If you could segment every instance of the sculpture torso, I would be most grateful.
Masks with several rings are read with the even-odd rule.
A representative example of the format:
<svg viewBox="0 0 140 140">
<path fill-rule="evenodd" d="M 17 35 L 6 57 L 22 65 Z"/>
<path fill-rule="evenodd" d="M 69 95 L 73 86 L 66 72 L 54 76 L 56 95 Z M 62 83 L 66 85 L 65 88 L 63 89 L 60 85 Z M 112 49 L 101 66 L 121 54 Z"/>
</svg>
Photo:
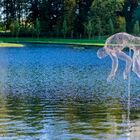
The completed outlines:
<svg viewBox="0 0 140 140">
<path fill-rule="evenodd" d="M 105 49 L 109 49 L 111 52 L 111 50 L 114 51 L 121 51 L 125 48 L 129 48 L 133 50 L 135 50 L 136 46 L 133 44 L 136 44 L 138 42 L 135 36 L 131 35 L 127 33 L 121 32 L 122 33 L 117 33 L 109 37 L 106 41 L 105 45 Z"/>
</svg>

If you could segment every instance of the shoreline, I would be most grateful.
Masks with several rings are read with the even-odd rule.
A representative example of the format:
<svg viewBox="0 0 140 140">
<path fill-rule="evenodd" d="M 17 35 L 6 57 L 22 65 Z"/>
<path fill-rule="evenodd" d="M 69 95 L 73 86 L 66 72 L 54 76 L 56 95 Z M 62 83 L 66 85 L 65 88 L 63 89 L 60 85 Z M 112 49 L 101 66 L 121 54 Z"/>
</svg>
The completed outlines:
<svg viewBox="0 0 140 140">
<path fill-rule="evenodd" d="M 10 45 L 11 43 L 11 47 L 21 47 L 25 46 L 23 44 L 27 43 L 40 44 L 53 44 L 68 45 L 77 45 L 78 47 L 83 46 L 87 46 L 92 47 L 96 46 L 100 47 L 104 46 L 105 39 L 56 39 L 40 38 L 0 38 L 0 47 L 10 47 Z M 4 45 L 1 45 L 2 44 Z"/>
<path fill-rule="evenodd" d="M 0 42 L 0 48 L 9 47 L 14 47 L 12 48 L 16 47 L 20 48 L 18 47 L 24 47 L 24 45 L 23 44 L 15 43 L 5 43 L 1 42 L 3 43 Z"/>
</svg>

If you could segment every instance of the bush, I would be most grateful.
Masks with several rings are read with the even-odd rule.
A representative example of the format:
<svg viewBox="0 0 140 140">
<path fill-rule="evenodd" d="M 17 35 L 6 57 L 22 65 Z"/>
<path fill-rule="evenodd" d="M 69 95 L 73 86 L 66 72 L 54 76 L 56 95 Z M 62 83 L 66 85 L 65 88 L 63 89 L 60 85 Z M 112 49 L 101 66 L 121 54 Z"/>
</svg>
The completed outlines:
<svg viewBox="0 0 140 140">
<path fill-rule="evenodd" d="M 134 23 L 133 33 L 136 35 L 140 35 L 140 30 L 139 21 L 136 21 L 135 25 Z"/>
<path fill-rule="evenodd" d="M 88 36 L 89 40 L 91 38 L 93 30 L 93 27 L 92 20 L 89 20 L 85 25 L 84 23 L 85 32 Z"/>
<path fill-rule="evenodd" d="M 20 25 L 18 21 L 13 21 L 10 26 L 10 30 L 12 34 L 12 36 L 14 36 L 18 37 L 20 30 Z"/>
<path fill-rule="evenodd" d="M 118 17 L 117 21 L 117 25 L 118 27 L 117 32 L 126 32 L 126 23 L 125 18 L 120 16 L 121 17 Z"/>
<path fill-rule="evenodd" d="M 112 19 L 110 18 L 109 22 L 109 26 L 110 34 L 116 33 L 115 32 L 114 25 Z"/>
</svg>

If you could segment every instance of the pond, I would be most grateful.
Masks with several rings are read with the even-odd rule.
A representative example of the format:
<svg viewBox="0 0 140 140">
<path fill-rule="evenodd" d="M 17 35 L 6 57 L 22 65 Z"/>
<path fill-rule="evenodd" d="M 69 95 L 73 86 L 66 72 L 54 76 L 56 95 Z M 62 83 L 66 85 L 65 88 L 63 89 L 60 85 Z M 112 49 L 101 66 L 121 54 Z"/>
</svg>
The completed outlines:
<svg viewBox="0 0 140 140">
<path fill-rule="evenodd" d="M 47 140 L 94 140 L 101 139 L 99 140 L 127 139 L 131 138 L 132 139 L 138 140 L 140 136 L 140 79 L 133 73 L 131 73 L 131 100 L 128 102 L 127 86 L 129 81 L 123 81 L 123 70 L 125 66 L 124 62 L 120 61 L 118 71 L 115 80 L 109 83 L 105 81 L 111 69 L 111 61 L 109 56 L 102 60 L 97 58 L 96 53 L 98 48 L 83 48 L 79 49 L 76 47 L 72 47 L 61 45 L 53 45 L 25 44 L 25 47 L 21 48 L 0 48 L 0 128 L 0 140 Z"/>
</svg>

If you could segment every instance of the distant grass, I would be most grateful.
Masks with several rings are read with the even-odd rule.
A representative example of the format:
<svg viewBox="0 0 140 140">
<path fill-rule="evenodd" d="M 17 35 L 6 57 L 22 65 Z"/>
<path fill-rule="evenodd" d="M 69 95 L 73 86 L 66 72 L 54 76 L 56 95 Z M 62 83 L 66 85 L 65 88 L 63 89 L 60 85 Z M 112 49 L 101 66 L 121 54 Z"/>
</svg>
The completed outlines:
<svg viewBox="0 0 140 140">
<path fill-rule="evenodd" d="M 25 46 L 21 44 L 9 43 L 0 43 L 0 47 L 22 47 Z"/>
<path fill-rule="evenodd" d="M 64 44 L 75 45 L 79 45 L 94 46 L 104 46 L 104 43 L 106 38 L 102 38 L 98 39 L 99 38 L 93 39 L 58 39 L 48 38 L 50 39 L 46 38 L 0 38 L 0 42 L 9 43 L 40 43 L 44 44 L 42 43 L 46 44 L 44 43 L 49 44 Z"/>
</svg>

